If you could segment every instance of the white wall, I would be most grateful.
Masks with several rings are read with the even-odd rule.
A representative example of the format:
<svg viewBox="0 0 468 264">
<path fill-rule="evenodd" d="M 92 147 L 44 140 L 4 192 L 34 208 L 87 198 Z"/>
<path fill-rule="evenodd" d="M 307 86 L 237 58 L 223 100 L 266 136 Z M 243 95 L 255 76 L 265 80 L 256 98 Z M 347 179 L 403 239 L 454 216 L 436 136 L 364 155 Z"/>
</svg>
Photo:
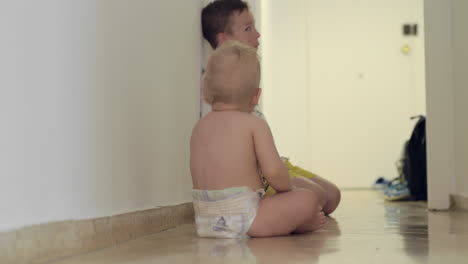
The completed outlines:
<svg viewBox="0 0 468 264">
<path fill-rule="evenodd" d="M 455 180 L 454 193 L 468 197 L 468 141 L 467 137 L 468 133 L 468 120 L 467 116 L 468 110 L 468 76 L 467 72 L 468 66 L 468 35 L 465 30 L 468 23 L 468 18 L 466 15 L 468 11 L 468 2 L 465 0 L 454 0 L 452 4 L 452 28 L 453 62 L 454 108 L 454 130 L 455 134 L 454 138 L 455 144 Z"/>
<path fill-rule="evenodd" d="M 190 201 L 189 140 L 191 129 L 198 117 L 201 40 L 200 35 L 200 1 L 196 1 L 64 0 L 19 0 L 0 3 L 0 10 L 0 178 L 0 231 L 41 223 L 71 219 L 80 219 L 106 216 L 166 205 L 178 204 Z"/>
<path fill-rule="evenodd" d="M 274 135 L 277 147 L 281 155 L 287 156 L 300 165 L 307 163 L 310 152 L 308 137 L 310 130 L 308 107 L 308 69 L 307 53 L 308 45 L 306 37 L 307 28 L 306 1 L 302 0 L 274 1 L 264 0 L 260 3 L 262 9 L 261 16 L 260 43 L 262 51 L 262 96 L 264 113 Z"/>
<path fill-rule="evenodd" d="M 356 1 L 336 0 L 330 1 L 312 0 L 266 1 L 262 2 L 262 34 L 264 111 L 275 136 L 280 153 L 291 158 L 294 163 L 318 173 L 341 187 L 369 187 L 377 177 L 395 178 L 398 174 L 395 162 L 400 158 L 404 142 L 408 139 L 415 123 L 408 119 L 412 115 L 425 114 L 424 41 L 422 0 L 385 1 L 365 0 Z M 420 31 L 417 37 L 402 36 L 401 27 L 403 23 L 418 23 Z M 411 48 L 410 54 L 402 54 L 401 47 L 407 43 Z"/>
</svg>

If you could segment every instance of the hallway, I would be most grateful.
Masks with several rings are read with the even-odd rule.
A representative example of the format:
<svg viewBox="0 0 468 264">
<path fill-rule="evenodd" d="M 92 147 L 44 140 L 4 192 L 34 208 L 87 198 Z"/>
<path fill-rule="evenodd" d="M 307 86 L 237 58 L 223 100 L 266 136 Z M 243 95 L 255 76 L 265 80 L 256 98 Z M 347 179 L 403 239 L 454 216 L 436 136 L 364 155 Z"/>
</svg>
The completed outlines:
<svg viewBox="0 0 468 264">
<path fill-rule="evenodd" d="M 413 263 L 468 263 L 468 212 L 427 212 L 425 202 L 410 202 L 390 203 L 384 202 L 382 191 L 366 190 L 345 190 L 343 194 L 342 204 L 329 220 L 325 229 L 314 233 L 293 236 L 239 241 L 227 239 L 201 239 L 196 237 L 194 225 L 186 225 L 125 243 L 114 247 L 59 261 L 53 264 L 109 264 L 113 263 L 126 264 L 183 263 L 302 263 L 390 263 L 394 264 Z"/>
</svg>

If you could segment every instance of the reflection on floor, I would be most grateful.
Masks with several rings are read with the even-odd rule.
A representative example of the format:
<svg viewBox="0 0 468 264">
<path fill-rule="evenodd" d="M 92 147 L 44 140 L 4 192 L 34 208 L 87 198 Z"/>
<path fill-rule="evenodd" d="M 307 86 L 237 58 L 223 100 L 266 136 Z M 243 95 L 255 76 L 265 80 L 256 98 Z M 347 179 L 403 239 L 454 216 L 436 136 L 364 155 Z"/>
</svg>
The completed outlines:
<svg viewBox="0 0 468 264">
<path fill-rule="evenodd" d="M 314 233 L 284 237 L 242 240 L 220 239 L 198 239 L 193 225 L 188 225 L 139 239 L 114 247 L 60 261 L 54 264 L 99 264 L 116 263 L 123 264 L 186 263 L 303 263 L 433 263 L 441 264 L 468 263 L 468 212 L 428 212 L 424 202 L 410 202 L 388 203 L 383 201 L 383 196 L 380 191 L 370 190 L 357 190 L 353 191 L 344 191 L 342 204 L 329 220 L 325 229 Z"/>
</svg>

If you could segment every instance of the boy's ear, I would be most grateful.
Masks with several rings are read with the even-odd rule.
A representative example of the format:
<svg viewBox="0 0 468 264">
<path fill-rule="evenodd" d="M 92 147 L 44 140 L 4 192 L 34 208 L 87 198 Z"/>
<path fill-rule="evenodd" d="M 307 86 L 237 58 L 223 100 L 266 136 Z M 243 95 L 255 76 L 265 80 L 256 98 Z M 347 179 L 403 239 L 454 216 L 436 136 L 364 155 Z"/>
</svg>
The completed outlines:
<svg viewBox="0 0 468 264">
<path fill-rule="evenodd" d="M 225 32 L 221 32 L 216 35 L 217 46 L 219 46 L 223 44 L 225 42 L 231 39 L 228 34 L 224 33 Z"/>
</svg>

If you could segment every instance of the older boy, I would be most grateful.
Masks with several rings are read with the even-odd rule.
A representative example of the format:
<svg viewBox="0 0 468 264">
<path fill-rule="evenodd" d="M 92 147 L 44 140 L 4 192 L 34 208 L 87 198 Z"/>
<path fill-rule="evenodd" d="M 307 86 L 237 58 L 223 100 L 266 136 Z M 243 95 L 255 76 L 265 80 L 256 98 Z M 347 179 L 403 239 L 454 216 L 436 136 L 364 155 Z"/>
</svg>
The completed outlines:
<svg viewBox="0 0 468 264">
<path fill-rule="evenodd" d="M 226 42 L 217 49 L 210 58 L 205 72 L 203 88 L 206 101 L 212 105 L 212 111 L 200 120 L 193 129 L 191 141 L 191 173 L 194 188 L 192 194 L 198 235 L 202 237 L 235 238 L 245 236 L 260 237 L 286 235 L 292 232 L 302 233 L 322 228 L 325 223 L 325 217 L 319 202 L 318 194 L 309 190 L 291 187 L 287 170 L 278 154 L 269 128 L 265 121 L 251 114 L 259 99 L 260 66 L 255 49 L 239 42 Z M 271 196 L 263 198 L 263 185 L 259 173 L 260 169 L 268 182 L 279 192 Z"/>
<path fill-rule="evenodd" d="M 202 11 L 202 29 L 204 38 L 208 41 L 213 49 L 225 42 L 231 40 L 237 40 L 257 49 L 259 45 L 258 39 L 260 35 L 255 27 L 255 21 L 246 2 L 239 0 L 216 0 L 206 6 Z M 324 211 L 327 215 L 333 212 L 339 204 L 341 197 L 340 191 L 336 185 L 317 175 L 292 164 L 289 159 L 283 158 L 283 162 L 287 166 L 289 175 L 291 179 L 291 184 L 297 187 L 305 188 L 317 192 L 319 196 L 320 203 Z M 275 193 L 277 191 L 272 186 L 265 188 L 268 195 Z M 255 112 L 258 116 L 264 116 L 256 108 Z"/>
</svg>

